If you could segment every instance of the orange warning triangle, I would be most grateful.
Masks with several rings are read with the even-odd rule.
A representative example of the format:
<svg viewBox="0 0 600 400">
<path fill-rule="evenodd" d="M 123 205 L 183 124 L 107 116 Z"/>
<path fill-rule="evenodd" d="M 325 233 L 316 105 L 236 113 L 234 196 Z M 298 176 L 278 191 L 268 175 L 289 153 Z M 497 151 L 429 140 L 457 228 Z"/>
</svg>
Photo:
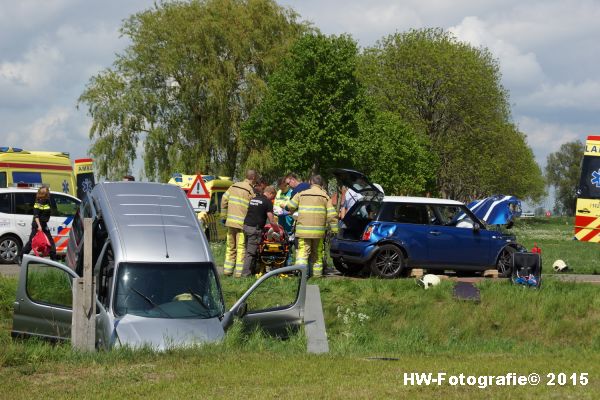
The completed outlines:
<svg viewBox="0 0 600 400">
<path fill-rule="evenodd" d="M 188 198 L 210 198 L 210 195 L 205 185 L 201 175 L 197 175 L 195 179 L 189 189 L 187 195 Z"/>
</svg>

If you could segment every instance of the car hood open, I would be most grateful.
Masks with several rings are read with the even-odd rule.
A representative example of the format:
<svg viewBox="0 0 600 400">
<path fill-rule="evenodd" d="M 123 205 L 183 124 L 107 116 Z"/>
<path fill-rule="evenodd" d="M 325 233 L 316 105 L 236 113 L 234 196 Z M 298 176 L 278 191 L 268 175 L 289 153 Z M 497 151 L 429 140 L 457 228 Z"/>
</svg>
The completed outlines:
<svg viewBox="0 0 600 400">
<path fill-rule="evenodd" d="M 521 216 L 521 202 L 517 197 L 508 195 L 496 195 L 484 199 L 471 202 L 468 207 L 479 219 L 490 225 L 504 225 L 514 221 L 514 218 Z"/>
<path fill-rule="evenodd" d="M 166 350 L 171 348 L 192 346 L 196 344 L 219 341 L 224 337 L 224 332 L 219 318 L 203 319 L 177 319 L 147 318 L 127 314 L 115 323 L 115 328 L 118 339 L 116 342 L 122 346 L 128 346 L 134 348 L 148 346 L 156 350 Z"/>
</svg>

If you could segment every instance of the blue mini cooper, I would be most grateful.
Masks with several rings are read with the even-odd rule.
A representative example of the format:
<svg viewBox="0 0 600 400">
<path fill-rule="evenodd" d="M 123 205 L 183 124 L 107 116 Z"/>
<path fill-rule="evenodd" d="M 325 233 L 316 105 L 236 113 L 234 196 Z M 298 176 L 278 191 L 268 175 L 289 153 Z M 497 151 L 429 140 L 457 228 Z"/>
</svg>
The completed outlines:
<svg viewBox="0 0 600 400">
<path fill-rule="evenodd" d="M 512 253 L 523 250 L 513 236 L 505 235 L 499 231 L 489 229 L 461 202 L 444 199 L 417 197 L 386 196 L 361 173 L 346 169 L 335 169 L 334 174 L 338 181 L 360 195 L 358 200 L 349 210 L 341 222 L 338 234 L 330 242 L 330 253 L 335 267 L 343 274 L 356 274 L 362 271 L 370 271 L 373 275 L 384 278 L 394 278 L 407 273 L 410 268 L 421 268 L 433 270 L 480 271 L 497 268 L 501 276 L 510 276 Z"/>
</svg>

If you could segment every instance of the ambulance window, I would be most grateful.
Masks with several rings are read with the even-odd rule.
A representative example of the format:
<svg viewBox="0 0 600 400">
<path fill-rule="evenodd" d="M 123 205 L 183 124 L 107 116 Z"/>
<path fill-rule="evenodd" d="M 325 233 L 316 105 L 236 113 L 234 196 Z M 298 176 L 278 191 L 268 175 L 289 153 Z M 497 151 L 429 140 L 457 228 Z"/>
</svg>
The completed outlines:
<svg viewBox="0 0 600 400">
<path fill-rule="evenodd" d="M 9 193 L 1 193 L 0 196 L 0 213 L 11 213 L 11 194 Z"/>
<path fill-rule="evenodd" d="M 37 172 L 13 172 L 12 174 L 13 178 L 13 182 L 16 183 L 22 182 L 25 183 L 42 183 L 41 173 Z"/>
<path fill-rule="evenodd" d="M 35 200 L 35 193 L 14 193 L 15 209 L 15 214 L 28 215 L 33 215 L 33 207 Z"/>
<path fill-rule="evenodd" d="M 6 172 L 0 172 L 0 188 L 6 188 L 7 186 L 7 179 Z"/>
<path fill-rule="evenodd" d="M 52 216 L 63 217 L 74 216 L 78 208 L 78 203 L 74 200 L 70 198 L 65 196 L 52 194 Z"/>
</svg>

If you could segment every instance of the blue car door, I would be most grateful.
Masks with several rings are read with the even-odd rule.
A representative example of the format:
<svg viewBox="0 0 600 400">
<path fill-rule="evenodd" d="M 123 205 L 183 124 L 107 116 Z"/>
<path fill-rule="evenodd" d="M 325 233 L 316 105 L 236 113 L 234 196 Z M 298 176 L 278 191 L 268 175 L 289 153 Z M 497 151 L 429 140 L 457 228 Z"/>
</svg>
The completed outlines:
<svg viewBox="0 0 600 400">
<path fill-rule="evenodd" d="M 459 207 L 442 205 L 434 207 L 438 210 L 435 214 L 440 218 L 432 222 L 429 226 L 427 237 L 428 247 L 428 256 L 429 260 L 432 265 L 446 266 L 471 266 L 476 267 L 488 265 L 490 248 L 491 232 L 484 229 L 473 229 L 473 223 L 468 220 L 462 220 L 458 221 L 455 217 L 460 214 L 461 210 Z"/>
</svg>

